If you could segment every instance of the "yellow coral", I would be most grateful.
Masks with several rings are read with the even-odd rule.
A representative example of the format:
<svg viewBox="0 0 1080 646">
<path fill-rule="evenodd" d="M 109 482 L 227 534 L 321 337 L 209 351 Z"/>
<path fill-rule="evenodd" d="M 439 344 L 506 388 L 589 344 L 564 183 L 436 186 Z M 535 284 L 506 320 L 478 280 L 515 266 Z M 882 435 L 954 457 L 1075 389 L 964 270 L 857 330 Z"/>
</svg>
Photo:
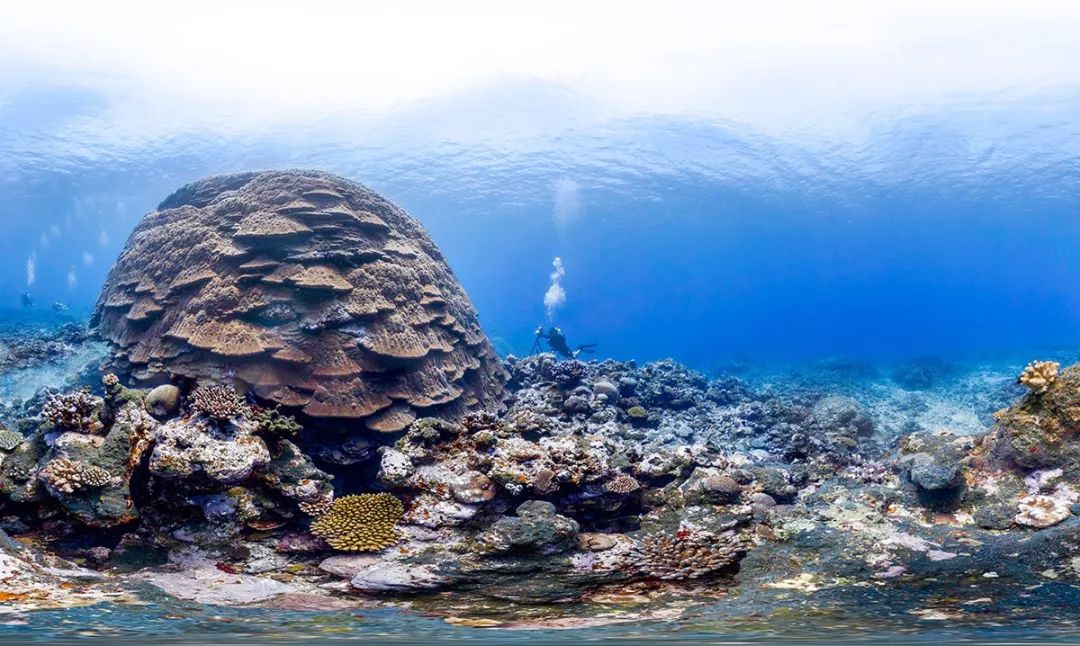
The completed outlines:
<svg viewBox="0 0 1080 646">
<path fill-rule="evenodd" d="M 1049 387 L 1056 379 L 1060 366 L 1059 362 L 1047 361 L 1033 361 L 1026 366 L 1018 381 L 1037 394 L 1045 393 Z"/>
<path fill-rule="evenodd" d="M 400 500 L 390 494 L 380 493 L 345 496 L 334 501 L 329 510 L 312 524 L 311 533 L 325 540 L 333 548 L 342 551 L 371 552 L 383 550 L 397 542 L 398 536 L 395 526 L 405 511 Z"/>
</svg>

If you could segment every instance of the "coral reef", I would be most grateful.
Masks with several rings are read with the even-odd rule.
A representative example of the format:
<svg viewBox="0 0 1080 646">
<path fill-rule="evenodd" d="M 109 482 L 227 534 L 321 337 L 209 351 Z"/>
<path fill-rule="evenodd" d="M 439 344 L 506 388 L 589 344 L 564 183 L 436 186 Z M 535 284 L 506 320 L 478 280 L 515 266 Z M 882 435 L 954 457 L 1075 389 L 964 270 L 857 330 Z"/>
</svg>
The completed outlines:
<svg viewBox="0 0 1080 646">
<path fill-rule="evenodd" d="M 396 526 L 404 511 L 401 501 L 388 493 L 345 496 L 334 501 L 328 512 L 316 520 L 311 529 L 312 533 L 326 541 L 333 548 L 341 551 L 374 552 L 385 549 L 398 541 Z"/>
<path fill-rule="evenodd" d="M 1022 373 L 1018 378 L 1018 382 L 1037 394 L 1044 394 L 1057 377 L 1060 366 L 1059 362 L 1047 361 L 1033 361 L 1027 365 Z"/>
<path fill-rule="evenodd" d="M 11 451 L 20 445 L 25 439 L 23 435 L 7 428 L 0 424 L 0 451 Z"/>
<path fill-rule="evenodd" d="M 747 548 L 748 543 L 734 532 L 727 532 L 715 537 L 687 531 L 681 531 L 673 535 L 646 536 L 635 553 L 633 566 L 647 578 L 667 581 L 698 579 L 715 573 L 737 561 L 739 553 Z"/>
<path fill-rule="evenodd" d="M 265 442 L 255 434 L 256 426 L 250 422 L 235 424 L 227 430 L 199 420 L 174 419 L 162 425 L 156 436 L 149 463 L 149 471 L 156 476 L 167 479 L 208 480 L 219 485 L 237 484 L 251 476 L 255 470 L 268 464 L 271 457 Z"/>
<path fill-rule="evenodd" d="M 167 417 L 173 414 L 179 409 L 181 394 L 180 390 L 177 386 L 169 384 L 164 384 L 151 390 L 146 396 L 145 402 L 146 410 L 157 417 Z"/>
<path fill-rule="evenodd" d="M 92 433 L 98 432 L 104 428 L 99 416 L 105 401 L 83 390 L 75 393 L 59 394 L 49 397 L 41 411 L 41 417 L 58 429 Z"/>
<path fill-rule="evenodd" d="M 85 488 L 98 488 L 106 486 L 113 480 L 108 471 L 93 465 L 74 461 L 68 458 L 58 458 L 49 462 L 38 472 L 38 476 L 52 492 L 58 492 L 62 494 L 72 494 Z"/>
<path fill-rule="evenodd" d="M 141 221 L 106 281 L 92 323 L 112 343 L 111 368 L 144 384 L 182 378 L 211 381 L 231 380 L 264 400 L 304 411 L 313 418 L 360 418 L 369 430 L 401 432 L 422 413 L 458 418 L 470 410 L 496 410 L 503 396 L 504 371 L 477 322 L 471 303 L 421 226 L 399 208 L 364 187 L 324 173 L 307 171 L 251 173 L 210 178 L 181 188 Z"/>
<path fill-rule="evenodd" d="M 251 415 L 251 410 L 240 394 L 231 387 L 219 384 L 210 384 L 197 387 L 191 395 L 191 404 L 192 410 L 218 422 L 226 422 Z"/>
<path fill-rule="evenodd" d="M 897 434 L 895 418 L 882 423 L 883 397 L 908 398 L 913 411 L 929 396 L 897 387 L 937 388 L 955 369 L 922 360 L 858 389 L 839 387 L 835 375 L 865 374 L 864 368 L 832 364 L 823 381 L 800 379 L 746 383 L 730 376 L 712 380 L 673 362 L 563 361 L 544 355 L 506 360 L 510 381 L 506 408 L 476 406 L 391 404 L 392 416 L 363 416 L 346 426 L 302 413 L 303 404 L 269 404 L 220 384 L 253 385 L 231 372 L 249 360 L 221 360 L 220 374 L 176 381 L 148 392 L 123 386 L 120 379 L 87 372 L 79 383 L 105 392 L 43 393 L 3 413 L 14 429 L 7 449 L 0 430 L 0 527 L 94 567 L 139 570 L 139 578 L 189 599 L 200 580 L 239 586 L 236 599 L 266 598 L 287 588 L 339 602 L 351 592 L 408 594 L 451 591 L 527 604 L 701 594 L 743 604 L 773 594 L 801 603 L 803 591 L 869 590 L 883 596 L 910 583 L 928 590 L 960 590 L 973 580 L 1011 579 L 1020 587 L 1074 574 L 1080 530 L 1080 367 L 1070 367 L 1021 396 L 1013 365 L 985 383 L 993 389 L 978 406 L 1013 398 L 988 429 L 958 432 L 914 424 Z M 326 289 L 236 319 L 308 324 Z M 232 242 L 258 239 L 242 218 L 224 218 L 220 236 Z M 181 196 L 186 213 L 223 198 L 215 186 Z M 296 253 L 293 234 L 280 228 L 277 263 Z M 189 348 L 174 357 L 205 368 L 211 350 Z M 312 271 L 289 288 L 302 293 L 327 276 Z M 178 303 L 215 282 L 211 277 L 179 291 Z M 152 384 L 150 356 L 144 365 L 127 364 Z M 413 360 L 393 368 L 405 375 L 425 362 Z M 143 299 L 155 287 L 124 286 Z M 239 291 L 256 280 L 226 283 Z M 376 431 L 403 428 L 396 436 Z"/>
<path fill-rule="evenodd" d="M 1069 504 L 1055 497 L 1043 495 L 1029 495 L 1021 499 L 1018 511 L 1014 519 L 1018 525 L 1041 529 L 1053 526 L 1063 521 L 1072 515 Z"/>
<path fill-rule="evenodd" d="M 1000 437 L 1004 440 L 1003 449 L 1014 462 L 1023 467 L 1030 468 L 1058 466 L 1080 458 L 1080 447 L 1072 440 L 1080 430 L 1080 368 L 1073 366 L 1063 371 L 1040 392 L 1034 390 L 1017 404 L 996 414 Z"/>
</svg>

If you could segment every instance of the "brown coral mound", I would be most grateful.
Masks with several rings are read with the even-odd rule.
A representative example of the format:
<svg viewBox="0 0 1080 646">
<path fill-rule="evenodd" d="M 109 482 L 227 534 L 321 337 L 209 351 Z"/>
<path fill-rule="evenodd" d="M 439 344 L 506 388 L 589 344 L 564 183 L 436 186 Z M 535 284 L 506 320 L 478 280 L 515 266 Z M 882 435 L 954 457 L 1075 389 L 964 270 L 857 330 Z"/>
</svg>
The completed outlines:
<svg viewBox="0 0 1080 646">
<path fill-rule="evenodd" d="M 637 491 L 641 489 L 640 483 L 634 477 L 624 474 L 618 474 L 604 485 L 605 490 L 611 493 L 620 494 L 629 494 Z"/>
<path fill-rule="evenodd" d="M 333 501 L 328 512 L 312 524 L 311 533 L 323 539 L 333 548 L 342 551 L 374 552 L 385 549 L 398 541 L 396 525 L 404 513 L 404 508 L 400 500 L 390 494 L 381 493 L 346 496 Z"/>
<path fill-rule="evenodd" d="M 175 376 L 204 380 L 238 382 L 261 397 L 319 418 L 359 418 L 374 431 L 399 432 L 419 416 L 459 418 L 469 411 L 499 408 L 506 376 L 478 323 L 471 303 L 422 227 L 402 210 L 366 188 L 328 174 L 304 171 L 251 173 L 211 178 L 186 186 L 168 198 L 138 226 L 105 283 L 92 322 L 113 345 L 108 367 L 141 383 L 162 383 Z"/>
</svg>

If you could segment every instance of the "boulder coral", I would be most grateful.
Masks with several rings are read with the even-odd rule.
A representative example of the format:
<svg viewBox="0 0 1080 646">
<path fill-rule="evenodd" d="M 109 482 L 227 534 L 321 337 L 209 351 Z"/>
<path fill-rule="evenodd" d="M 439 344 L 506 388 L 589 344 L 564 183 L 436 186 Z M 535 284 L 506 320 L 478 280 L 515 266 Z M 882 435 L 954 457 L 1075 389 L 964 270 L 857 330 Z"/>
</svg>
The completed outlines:
<svg viewBox="0 0 1080 646">
<path fill-rule="evenodd" d="M 141 384 L 164 383 L 177 378 L 233 383 L 267 401 L 303 411 L 312 418 L 358 418 L 370 430 L 396 433 L 422 415 L 458 418 L 472 410 L 497 410 L 504 396 L 505 372 L 479 325 L 472 304 L 423 228 L 400 208 L 362 186 L 319 171 L 245 173 L 206 179 L 179 189 L 140 222 L 107 279 L 91 322 L 113 347 L 106 367 Z"/>
</svg>

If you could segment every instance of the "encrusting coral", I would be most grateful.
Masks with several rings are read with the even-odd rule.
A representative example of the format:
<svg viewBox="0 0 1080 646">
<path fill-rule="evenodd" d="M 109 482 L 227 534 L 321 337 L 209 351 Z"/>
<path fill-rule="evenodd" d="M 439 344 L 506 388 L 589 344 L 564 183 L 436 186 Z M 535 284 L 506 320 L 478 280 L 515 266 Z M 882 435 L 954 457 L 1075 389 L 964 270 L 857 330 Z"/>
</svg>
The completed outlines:
<svg viewBox="0 0 1080 646">
<path fill-rule="evenodd" d="M 250 408 L 239 393 L 231 387 L 219 384 L 200 385 L 192 394 L 191 405 L 193 410 L 219 422 L 223 422 L 250 415 Z"/>
<path fill-rule="evenodd" d="M 389 201 L 361 186 L 319 171 L 243 173 L 206 179 L 181 188 L 140 222 L 106 281 L 91 323 L 113 346 L 108 366 L 137 383 L 152 384 L 185 379 L 231 382 L 263 399 L 323 419 L 360 419 L 369 430 L 398 433 L 423 414 L 456 419 L 473 410 L 497 410 L 503 400 L 506 377 L 500 361 L 480 328 L 474 308 L 432 241 L 417 222 Z"/>
<path fill-rule="evenodd" d="M 10 451 L 16 448 L 25 440 L 24 436 L 19 433 L 10 430 L 0 425 L 0 451 Z"/>
<path fill-rule="evenodd" d="M 42 418 L 58 429 L 69 430 L 90 433 L 95 433 L 103 429 L 103 425 L 99 417 L 99 413 L 104 404 L 104 400 L 86 391 L 80 391 L 71 393 L 51 395 L 45 402 L 41 411 Z"/>
<path fill-rule="evenodd" d="M 404 506 L 398 498 L 385 493 L 344 496 L 334 501 L 328 512 L 317 519 L 311 526 L 311 533 L 323 539 L 333 548 L 342 551 L 369 552 L 381 551 L 399 541 L 396 526 L 404 512 Z"/>
<path fill-rule="evenodd" d="M 1041 529 L 1055 525 L 1063 521 L 1071 515 L 1070 506 L 1068 502 L 1046 495 L 1030 495 L 1025 497 L 1019 502 L 1018 511 L 1014 519 L 1018 525 Z"/>
<path fill-rule="evenodd" d="M 1041 394 L 1046 392 L 1052 383 L 1056 380 L 1060 367 L 1059 362 L 1049 361 L 1033 361 L 1027 365 L 1018 379 L 1019 383 L 1027 387 L 1033 392 L 1037 394 Z"/>
</svg>

